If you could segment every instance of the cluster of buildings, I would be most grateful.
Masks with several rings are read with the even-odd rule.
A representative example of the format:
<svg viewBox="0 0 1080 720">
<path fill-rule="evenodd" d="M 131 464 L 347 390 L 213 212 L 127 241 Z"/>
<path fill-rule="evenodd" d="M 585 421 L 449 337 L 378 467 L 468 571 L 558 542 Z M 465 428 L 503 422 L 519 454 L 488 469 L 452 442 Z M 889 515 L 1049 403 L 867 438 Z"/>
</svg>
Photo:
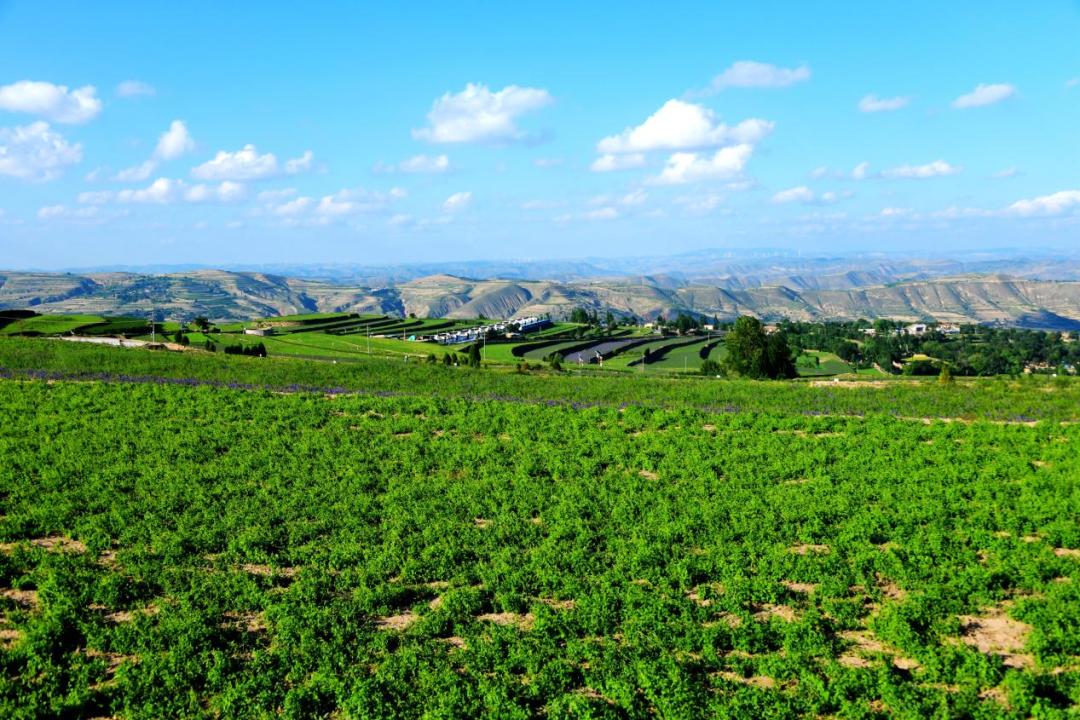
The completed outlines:
<svg viewBox="0 0 1080 720">
<path fill-rule="evenodd" d="M 939 333 L 943 335 L 955 335 L 960 334 L 961 329 L 958 325 L 947 323 L 934 324 L 920 323 L 912 323 L 896 330 L 893 334 L 920 337 L 929 333 Z M 878 332 L 873 328 L 867 328 L 862 330 L 863 334 L 869 336 L 874 336 Z"/>
<path fill-rule="evenodd" d="M 530 316 L 523 318 L 498 322 L 493 324 L 441 333 L 432 336 L 418 337 L 414 339 L 422 341 L 433 341 L 443 345 L 450 345 L 473 342 L 481 339 L 491 334 L 509 334 L 514 332 L 525 333 L 541 329 L 551 323 L 547 317 Z"/>
</svg>

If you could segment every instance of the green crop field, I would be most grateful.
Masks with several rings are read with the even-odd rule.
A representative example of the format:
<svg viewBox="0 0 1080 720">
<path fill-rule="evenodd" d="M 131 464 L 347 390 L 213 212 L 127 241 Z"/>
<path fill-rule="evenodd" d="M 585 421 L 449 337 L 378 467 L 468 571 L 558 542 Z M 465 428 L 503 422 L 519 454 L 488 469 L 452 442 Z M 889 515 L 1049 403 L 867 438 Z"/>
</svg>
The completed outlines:
<svg viewBox="0 0 1080 720">
<path fill-rule="evenodd" d="M 0 400 L 0 712 L 5 717 L 686 717 L 1067 717 L 1080 698 L 1080 385 L 1068 380 L 814 384 L 499 372 L 372 360 L 346 364 L 96 347 L 39 340 L 0 339 Z"/>
<path fill-rule="evenodd" d="M 69 333 L 83 326 L 103 322 L 105 318 L 95 315 L 61 315 L 57 316 L 45 315 L 41 315 L 14 321 L 0 329 L 0 335 L 39 334 L 44 335 Z"/>
<path fill-rule="evenodd" d="M 802 355 L 817 358 L 819 363 L 817 366 L 799 364 L 797 368 L 800 376 L 811 377 L 828 376 L 851 373 L 853 368 L 833 353 L 811 350 L 805 350 Z"/>
</svg>

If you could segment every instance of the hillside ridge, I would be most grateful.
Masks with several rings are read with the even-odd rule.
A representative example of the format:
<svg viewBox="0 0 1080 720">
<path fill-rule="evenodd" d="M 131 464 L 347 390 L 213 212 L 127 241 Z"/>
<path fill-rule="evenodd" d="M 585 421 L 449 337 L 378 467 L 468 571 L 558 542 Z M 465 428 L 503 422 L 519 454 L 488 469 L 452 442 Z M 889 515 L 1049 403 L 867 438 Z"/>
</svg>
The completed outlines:
<svg viewBox="0 0 1080 720">
<path fill-rule="evenodd" d="M 252 272 L 202 269 L 168 274 L 0 272 L 0 308 L 55 313 L 83 313 L 175 317 L 204 315 L 216 320 L 241 319 L 305 312 L 365 312 L 455 318 L 484 317 L 501 318 L 548 313 L 561 318 L 577 307 L 646 319 L 686 312 L 725 320 L 745 313 L 764 319 L 822 320 L 888 317 L 893 319 L 1010 324 L 1034 327 L 1070 327 L 1080 320 L 1080 281 L 1026 279 L 1000 273 L 915 278 L 884 283 L 877 272 L 847 273 L 844 278 L 867 283 L 840 287 L 826 276 L 800 277 L 796 283 L 724 283 L 680 280 L 664 275 L 570 281 L 506 279 L 474 279 L 442 273 L 379 286 Z"/>
</svg>

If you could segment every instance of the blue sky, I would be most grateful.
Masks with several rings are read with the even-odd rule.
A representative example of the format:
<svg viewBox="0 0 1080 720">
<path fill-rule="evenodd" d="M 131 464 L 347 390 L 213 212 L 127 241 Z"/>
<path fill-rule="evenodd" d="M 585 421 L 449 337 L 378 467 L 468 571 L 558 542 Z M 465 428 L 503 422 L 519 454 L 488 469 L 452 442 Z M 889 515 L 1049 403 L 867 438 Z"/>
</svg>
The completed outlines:
<svg viewBox="0 0 1080 720">
<path fill-rule="evenodd" d="M 1077 248 L 1080 227 L 1080 2 L 708 3 L 348 3 L 98 3 L 0 0 L 0 267 L 55 268 L 121 264 L 364 263 L 666 254 L 703 248 L 788 248 L 814 252 L 866 250 L 932 252 L 1008 247 Z"/>
</svg>

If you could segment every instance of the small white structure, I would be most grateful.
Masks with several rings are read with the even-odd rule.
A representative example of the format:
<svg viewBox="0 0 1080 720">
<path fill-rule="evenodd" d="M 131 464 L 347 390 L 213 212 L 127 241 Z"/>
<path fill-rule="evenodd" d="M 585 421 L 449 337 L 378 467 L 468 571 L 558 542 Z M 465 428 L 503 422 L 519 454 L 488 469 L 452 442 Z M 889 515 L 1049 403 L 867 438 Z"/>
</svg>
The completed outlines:
<svg viewBox="0 0 1080 720">
<path fill-rule="evenodd" d="M 244 333 L 246 335 L 261 336 L 259 337 L 269 336 L 274 334 L 273 328 L 245 328 Z"/>
<path fill-rule="evenodd" d="M 928 326 L 924 323 L 914 323 L 904 327 L 901 334 L 915 336 L 921 336 L 927 333 Z"/>
</svg>

